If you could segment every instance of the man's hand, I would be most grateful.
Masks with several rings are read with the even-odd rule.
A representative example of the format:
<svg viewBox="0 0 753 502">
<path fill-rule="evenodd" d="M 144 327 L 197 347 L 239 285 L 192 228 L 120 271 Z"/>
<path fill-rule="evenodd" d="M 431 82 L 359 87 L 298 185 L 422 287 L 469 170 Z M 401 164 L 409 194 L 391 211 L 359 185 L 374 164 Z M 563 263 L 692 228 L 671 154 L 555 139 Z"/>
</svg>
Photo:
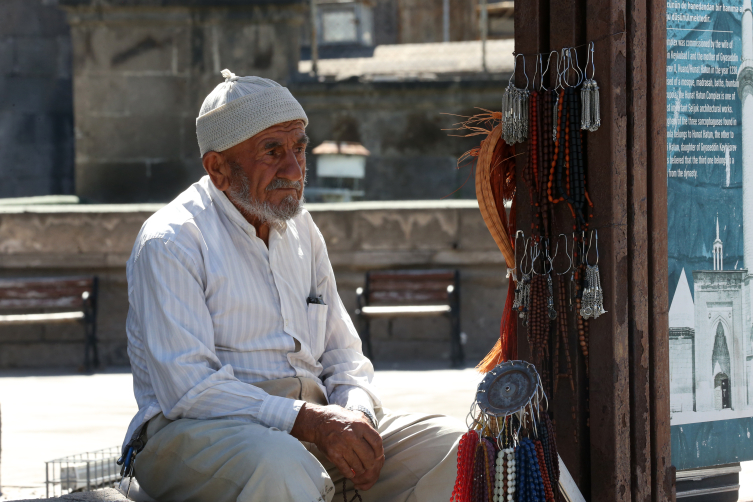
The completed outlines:
<svg viewBox="0 0 753 502">
<path fill-rule="evenodd" d="M 347 410 L 337 405 L 322 406 L 306 402 L 301 408 L 290 434 L 302 441 L 314 443 L 340 471 L 345 478 L 351 479 L 358 490 L 369 490 L 377 480 L 385 460 L 382 440 L 378 433 L 372 426 L 368 418 L 361 412 Z"/>
</svg>

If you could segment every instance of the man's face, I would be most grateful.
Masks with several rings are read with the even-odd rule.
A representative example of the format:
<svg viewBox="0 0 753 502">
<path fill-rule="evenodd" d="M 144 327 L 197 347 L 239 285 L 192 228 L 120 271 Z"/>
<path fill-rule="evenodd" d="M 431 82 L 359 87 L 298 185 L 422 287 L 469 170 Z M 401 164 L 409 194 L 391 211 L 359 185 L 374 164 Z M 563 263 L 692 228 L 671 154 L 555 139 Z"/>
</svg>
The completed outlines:
<svg viewBox="0 0 753 502">
<path fill-rule="evenodd" d="M 305 152 L 308 141 L 302 121 L 292 121 L 273 126 L 235 146 L 221 153 L 229 168 L 229 186 L 226 192 L 231 201 L 244 212 L 258 218 L 264 223 L 288 219 L 296 215 L 300 210 L 306 171 L 306 163 Z"/>
</svg>

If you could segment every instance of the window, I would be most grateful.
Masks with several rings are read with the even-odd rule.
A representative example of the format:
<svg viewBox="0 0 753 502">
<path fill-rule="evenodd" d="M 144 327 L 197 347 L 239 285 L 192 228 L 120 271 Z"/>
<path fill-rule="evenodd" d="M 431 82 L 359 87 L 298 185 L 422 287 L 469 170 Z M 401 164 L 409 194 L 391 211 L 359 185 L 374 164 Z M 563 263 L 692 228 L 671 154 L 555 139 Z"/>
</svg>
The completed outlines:
<svg viewBox="0 0 753 502">
<path fill-rule="evenodd" d="M 336 10 L 322 13 L 322 42 L 327 43 L 358 42 L 357 24 L 355 12 L 351 9 L 349 10 Z"/>
</svg>

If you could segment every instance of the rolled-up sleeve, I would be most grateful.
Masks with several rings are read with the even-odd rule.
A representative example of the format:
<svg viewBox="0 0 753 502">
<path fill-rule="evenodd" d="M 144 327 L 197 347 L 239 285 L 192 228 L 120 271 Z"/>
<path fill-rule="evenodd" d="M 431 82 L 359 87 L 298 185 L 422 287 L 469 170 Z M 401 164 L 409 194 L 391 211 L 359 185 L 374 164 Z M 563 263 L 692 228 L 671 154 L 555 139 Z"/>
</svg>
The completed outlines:
<svg viewBox="0 0 753 502">
<path fill-rule="evenodd" d="M 271 396 L 259 388 L 240 381 L 234 375 L 232 365 L 222 365 L 215 353 L 213 323 L 205 300 L 203 272 L 193 256 L 174 242 L 160 238 L 152 238 L 145 241 L 141 250 L 130 265 L 132 282 L 129 286 L 129 298 L 144 338 L 147 365 L 153 388 L 162 411 L 167 418 L 174 420 L 180 418 L 206 419 L 226 417 L 251 422 L 255 422 L 289 432 L 292 428 L 303 401 Z"/>
<path fill-rule="evenodd" d="M 317 228 L 312 242 L 317 258 L 317 290 L 329 306 L 327 318 L 325 350 L 321 358 L 323 369 L 321 376 L 327 390 L 330 402 L 344 407 L 358 405 L 366 406 L 368 409 L 381 408 L 381 401 L 373 384 L 374 370 L 372 363 L 363 353 L 361 341 L 352 321 L 339 296 L 333 270 L 329 259 L 323 237 Z"/>
</svg>

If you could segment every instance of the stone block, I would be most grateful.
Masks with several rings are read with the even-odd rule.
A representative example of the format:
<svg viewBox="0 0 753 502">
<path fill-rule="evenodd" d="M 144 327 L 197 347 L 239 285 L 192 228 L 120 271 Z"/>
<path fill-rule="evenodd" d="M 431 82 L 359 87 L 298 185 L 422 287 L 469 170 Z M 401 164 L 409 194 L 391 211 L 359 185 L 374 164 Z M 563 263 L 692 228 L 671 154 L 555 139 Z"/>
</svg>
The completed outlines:
<svg viewBox="0 0 753 502">
<path fill-rule="evenodd" d="M 374 210 L 358 212 L 354 217 L 354 235 L 359 248 L 365 250 L 428 250 L 452 248 L 457 240 L 459 219 L 456 211 L 452 210 L 439 212 L 430 210 L 394 210 L 384 211 Z"/>
<path fill-rule="evenodd" d="M 135 76 L 110 74 L 94 76 L 90 74 L 78 76 L 75 82 L 75 92 L 80 98 L 77 104 L 77 114 L 82 115 L 109 117 L 147 116 L 181 116 L 184 112 L 183 106 L 187 99 L 186 90 L 187 80 L 184 76 L 162 75 L 143 75 Z"/>
<path fill-rule="evenodd" d="M 27 76 L 53 78 L 58 76 L 58 54 L 60 47 L 60 40 L 53 37 L 29 36 L 16 36 L 15 43 L 14 74 L 21 76 Z"/>
<path fill-rule="evenodd" d="M 79 75 L 109 73 L 120 74 L 124 73 L 135 74 L 156 73 L 166 75 L 184 74 L 187 70 L 187 64 L 190 47 L 190 30 L 184 23 L 184 19 L 177 20 L 157 15 L 148 19 L 135 19 L 129 22 L 126 16 L 120 22 L 100 23 L 77 23 L 73 25 L 72 38 L 74 57 L 73 62 L 74 74 Z"/>
<path fill-rule="evenodd" d="M 187 162 L 193 161 L 194 169 L 197 173 L 205 173 L 201 161 L 201 156 L 196 133 L 196 118 L 193 114 L 181 120 L 181 135 L 182 139 L 180 156 Z M 195 114 L 197 117 L 199 108 L 197 106 Z"/>
<path fill-rule="evenodd" d="M 0 78 L 0 110 L 11 111 L 17 113 L 72 113 L 71 80 L 34 77 L 7 76 Z"/>
<path fill-rule="evenodd" d="M 62 211 L 48 214 L 31 212 L 16 214 L 0 214 L 0 252 L 6 260 L 13 255 L 32 256 L 51 256 L 56 254 L 68 258 L 77 255 L 87 256 L 115 254 L 129 256 L 136 236 L 142 224 L 151 213 L 140 212 L 84 213 L 66 213 Z M 30 262 L 25 268 L 33 270 L 46 267 L 52 269 L 59 268 L 58 262 L 49 262 L 43 267 L 33 267 Z M 82 274 L 91 274 L 100 264 L 92 264 L 88 267 L 83 267 Z M 121 265 L 124 273 L 125 260 Z"/>
<path fill-rule="evenodd" d="M 92 202 L 105 203 L 124 203 L 140 201 L 157 202 L 168 202 L 195 182 L 202 176 L 196 161 L 146 159 L 142 161 L 124 162 L 80 162 L 77 171 L 77 191 L 80 197 Z"/>
<path fill-rule="evenodd" d="M 0 73 L 4 76 L 13 74 L 15 57 L 15 38 L 11 37 L 7 37 L 5 38 L 0 38 Z"/>
<path fill-rule="evenodd" d="M 16 177 L 18 176 L 0 178 L 2 181 L 2 187 L 0 187 L 0 193 L 2 197 L 26 197 L 49 193 L 48 189 L 50 180 L 47 178 L 41 178 L 33 176 Z"/>
<path fill-rule="evenodd" d="M 460 219 L 458 244 L 457 249 L 463 251 L 494 251 L 499 249 L 496 243 L 490 233 L 480 213 L 479 209 L 475 208 L 470 209 L 458 209 Z"/>
<path fill-rule="evenodd" d="M 24 36 L 35 35 L 52 36 L 67 34 L 68 27 L 65 15 L 57 6 L 46 4 L 41 0 L 4 0 L 0 5 L 0 17 L 3 21 L 0 25 L 0 37 L 16 35 Z"/>
<path fill-rule="evenodd" d="M 418 155 L 404 156 L 393 155 L 389 156 L 373 156 L 368 158 L 364 184 L 367 200 L 402 200 L 456 198 L 471 198 L 475 196 L 475 187 L 468 171 L 455 169 L 456 157 L 449 156 L 437 157 L 430 155 Z"/>
<path fill-rule="evenodd" d="M 195 182 L 199 180 L 204 173 L 202 166 L 200 173 L 197 169 L 196 162 L 186 163 L 179 161 L 167 161 L 165 162 L 153 162 L 149 164 L 147 175 L 148 181 L 148 195 L 146 200 L 153 202 L 169 202 Z"/>
<path fill-rule="evenodd" d="M 298 47 L 298 30 L 290 28 L 282 24 L 257 24 L 252 18 L 239 22 L 227 21 L 221 26 L 205 24 L 204 48 L 207 54 L 212 54 L 212 69 L 227 68 L 239 75 L 254 75 L 283 82 L 287 80 L 292 70 L 296 72 L 297 54 L 292 54 L 288 47 Z"/>
<path fill-rule="evenodd" d="M 329 252 L 338 252 L 352 250 L 359 244 L 355 241 L 354 223 L 355 213 L 348 211 L 314 211 L 311 214 L 314 221 L 319 228 L 325 238 Z"/>
<path fill-rule="evenodd" d="M 181 133 L 181 118 L 174 116 L 127 116 L 119 117 L 97 116 L 79 116 L 76 121 L 77 137 L 76 152 L 78 161 L 94 161 L 119 163 L 123 164 L 150 159 L 164 161 L 177 158 L 180 151 Z M 143 198 L 130 197 L 130 201 L 147 201 Z"/>
<path fill-rule="evenodd" d="M 135 200 L 146 200 L 148 193 L 146 170 L 146 165 L 143 161 L 121 162 L 85 162 L 77 161 L 76 180 L 77 194 L 85 201 L 90 201 L 104 203 L 123 203 Z"/>
</svg>

